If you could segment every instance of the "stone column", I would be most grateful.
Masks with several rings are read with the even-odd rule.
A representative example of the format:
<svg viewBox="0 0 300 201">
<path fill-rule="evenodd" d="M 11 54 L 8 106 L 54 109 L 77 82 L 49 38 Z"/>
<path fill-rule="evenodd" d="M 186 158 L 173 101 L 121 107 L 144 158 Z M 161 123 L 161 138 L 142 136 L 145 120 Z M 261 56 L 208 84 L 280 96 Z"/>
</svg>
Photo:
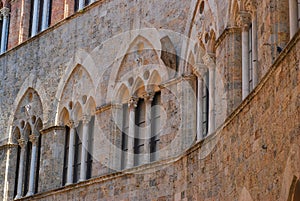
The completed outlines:
<svg viewBox="0 0 300 201">
<path fill-rule="evenodd" d="M 35 36 L 38 32 L 38 28 L 39 14 L 39 0 L 34 0 L 33 11 L 32 23 L 31 36 Z"/>
<path fill-rule="evenodd" d="M 197 118 L 196 116 L 197 126 L 196 131 L 197 137 L 197 141 L 203 139 L 203 106 L 202 102 L 203 92 L 203 80 L 199 71 L 200 70 L 195 70 L 194 73 L 196 75 L 197 79 L 197 92 L 196 90 L 197 96 Z"/>
<path fill-rule="evenodd" d="M 74 150 L 75 140 L 76 130 L 75 130 L 77 126 L 74 122 L 69 122 L 68 126 L 70 127 L 70 131 L 69 146 L 68 160 L 67 177 L 67 181 L 66 185 L 69 185 L 73 183 L 73 167 L 74 163 L 75 149 Z"/>
<path fill-rule="evenodd" d="M 152 134 L 152 128 L 151 123 L 152 115 L 151 107 L 152 109 L 152 102 L 154 97 L 154 93 L 153 92 L 149 92 L 144 96 L 146 107 L 146 122 L 145 120 L 146 126 L 146 135 L 144 138 L 144 164 L 146 164 L 150 162 L 150 145 Z"/>
<path fill-rule="evenodd" d="M 83 0 L 79 0 L 79 5 L 78 10 L 82 10 L 85 6 L 85 1 Z"/>
<path fill-rule="evenodd" d="M 87 115 L 84 115 L 83 118 L 83 131 L 82 142 L 81 157 L 80 174 L 80 181 L 82 181 L 86 180 L 87 165 L 87 161 L 88 145 L 89 128 L 89 124 L 91 117 Z"/>
<path fill-rule="evenodd" d="M 134 145 L 135 127 L 135 110 L 137 106 L 138 97 L 131 97 L 129 100 L 128 104 L 129 110 L 129 123 L 128 140 L 128 146 L 127 157 L 126 168 L 130 168 L 134 166 Z"/>
<path fill-rule="evenodd" d="M 35 174 L 36 160 L 37 150 L 37 146 L 38 134 L 33 134 L 29 136 L 29 139 L 32 143 L 32 149 L 31 156 L 30 169 L 29 186 L 28 191 L 26 195 L 26 196 L 30 196 L 34 194 L 34 188 Z"/>
<path fill-rule="evenodd" d="M 8 35 L 9 27 L 9 8 L 8 8 L 5 7 L 0 10 L 0 14 L 3 16 L 2 33 L 1 41 L 0 54 L 4 53 L 6 51 Z"/>
<path fill-rule="evenodd" d="M 248 57 L 249 49 L 249 44 L 248 46 L 249 40 L 249 32 L 248 34 L 250 19 L 251 17 L 249 13 L 245 11 L 241 11 L 240 16 L 240 25 L 242 28 L 242 99 L 245 99 L 249 93 L 249 55 Z"/>
<path fill-rule="evenodd" d="M 208 131 L 208 135 L 212 134 L 215 130 L 215 71 L 216 65 L 214 60 L 215 56 L 214 54 L 206 53 L 206 54 L 203 58 L 203 60 L 205 64 L 208 68 L 209 72 L 209 113 Z"/>
<path fill-rule="evenodd" d="M 297 0 L 289 0 L 289 15 L 290 21 L 289 19 L 290 23 L 290 39 L 294 36 L 297 31 L 299 27 L 298 26 L 298 5 Z"/>
<path fill-rule="evenodd" d="M 22 197 L 22 191 L 23 179 L 24 165 L 25 151 L 25 147 L 27 143 L 27 141 L 26 141 L 22 138 L 21 137 L 18 141 L 20 148 L 21 146 L 20 157 L 19 165 L 18 176 L 17 193 L 16 197 L 14 198 L 17 199 L 18 199 Z"/>
<path fill-rule="evenodd" d="M 46 30 L 44 29 L 48 28 L 49 14 L 50 4 L 50 0 L 44 0 L 43 9 L 42 22 L 42 26 L 41 31 Z"/>
<path fill-rule="evenodd" d="M 258 55 L 257 38 L 257 13 L 255 9 L 252 14 L 252 56 L 253 76 L 253 88 L 255 88 L 258 83 Z"/>
</svg>

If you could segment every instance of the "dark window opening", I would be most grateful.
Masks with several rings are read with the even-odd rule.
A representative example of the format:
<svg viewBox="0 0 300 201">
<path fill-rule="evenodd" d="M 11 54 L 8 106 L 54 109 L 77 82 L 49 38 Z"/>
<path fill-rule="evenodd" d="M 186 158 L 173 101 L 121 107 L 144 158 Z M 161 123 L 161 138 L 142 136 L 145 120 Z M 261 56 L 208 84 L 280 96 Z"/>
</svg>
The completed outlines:
<svg viewBox="0 0 300 201">
<path fill-rule="evenodd" d="M 64 159 L 63 174 L 63 178 L 62 185 L 65 185 L 67 181 L 67 177 L 68 161 L 69 148 L 70 128 L 67 126 L 65 126 L 65 138 L 64 155 Z"/>
<path fill-rule="evenodd" d="M 151 112 L 151 130 L 150 149 L 150 160 L 151 162 L 157 160 L 157 154 L 159 138 L 161 130 L 161 107 L 160 109 L 161 103 L 161 92 L 156 92 L 153 99 L 151 107 L 152 107 Z"/>
</svg>

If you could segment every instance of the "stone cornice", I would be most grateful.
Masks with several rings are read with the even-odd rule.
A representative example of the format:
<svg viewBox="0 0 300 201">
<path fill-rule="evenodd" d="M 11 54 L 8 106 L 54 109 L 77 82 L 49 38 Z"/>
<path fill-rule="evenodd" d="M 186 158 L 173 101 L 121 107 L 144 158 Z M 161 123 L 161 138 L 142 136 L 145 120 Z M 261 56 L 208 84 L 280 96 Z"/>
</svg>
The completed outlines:
<svg viewBox="0 0 300 201">
<path fill-rule="evenodd" d="M 42 129 L 41 131 L 40 129 L 40 133 L 44 135 L 45 134 L 49 133 L 49 132 L 57 130 L 63 130 L 66 128 L 63 126 L 50 126 L 50 127 Z"/>
<path fill-rule="evenodd" d="M 18 147 L 18 145 L 17 144 L 9 143 L 8 144 L 0 145 L 0 150 L 12 148 Z"/>
<path fill-rule="evenodd" d="M 109 103 L 102 105 L 96 108 L 96 114 L 98 114 L 111 109 L 115 106 L 113 105 L 115 104 Z"/>
</svg>

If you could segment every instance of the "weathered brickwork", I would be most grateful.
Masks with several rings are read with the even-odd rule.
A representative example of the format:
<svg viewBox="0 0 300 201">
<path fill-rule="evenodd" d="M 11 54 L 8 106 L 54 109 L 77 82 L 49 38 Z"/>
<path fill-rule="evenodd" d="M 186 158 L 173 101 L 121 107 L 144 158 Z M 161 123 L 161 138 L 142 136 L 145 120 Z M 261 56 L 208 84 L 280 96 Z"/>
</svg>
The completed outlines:
<svg viewBox="0 0 300 201">
<path fill-rule="evenodd" d="M 18 200 L 171 200 L 179 201 L 202 200 L 285 200 L 292 200 L 295 183 L 300 177 L 299 149 L 300 119 L 300 61 L 300 31 L 291 39 L 289 31 L 289 1 L 262 0 L 220 1 L 193 0 L 189 2 L 174 0 L 121 1 L 111 0 L 96 1 L 75 13 L 73 0 L 52 0 L 50 27 L 33 37 L 29 36 L 31 0 L 17 1 L 5 1 L 0 5 L 10 9 L 10 21 L 7 51 L 0 56 L 0 200 L 13 200 L 17 194 Z M 66 150 L 70 143 L 72 132 L 81 135 L 92 128 L 93 138 L 88 148 L 92 147 L 91 156 L 91 168 L 88 179 L 77 178 L 74 185 L 67 181 L 66 161 L 70 160 Z M 244 67 L 245 30 L 249 28 L 255 15 L 257 15 L 257 61 L 250 61 L 257 64 L 257 86 L 243 101 Z M 134 108 L 138 108 L 139 101 L 160 109 L 159 123 L 149 120 L 148 108 L 143 110 L 145 119 L 130 119 Z M 22 180 L 28 182 L 21 188 L 22 194 L 18 198 L 18 171 L 23 139 L 27 144 L 26 167 Z M 29 165 L 39 170 L 33 173 L 37 176 L 34 196 L 24 186 L 29 184 Z M 36 164 L 31 161 L 34 134 L 42 140 L 37 147 L 39 151 Z M 76 152 L 74 157 L 78 166 L 74 175 L 81 171 L 81 152 Z M 124 140 L 125 110 L 128 114 L 128 142 Z M 141 121 L 145 126 L 143 131 L 129 121 Z M 84 146 L 83 140 L 74 140 L 74 147 Z M 159 93 L 159 105 L 154 104 L 154 96 Z M 159 135 L 153 138 L 153 130 L 159 128 Z M 138 146 L 146 147 L 137 154 Z M 145 148 L 149 146 L 149 158 Z M 151 112 L 150 118 L 158 114 Z M 130 156 L 135 164 L 130 164 Z M 158 153 L 152 154 L 154 148 Z"/>
</svg>

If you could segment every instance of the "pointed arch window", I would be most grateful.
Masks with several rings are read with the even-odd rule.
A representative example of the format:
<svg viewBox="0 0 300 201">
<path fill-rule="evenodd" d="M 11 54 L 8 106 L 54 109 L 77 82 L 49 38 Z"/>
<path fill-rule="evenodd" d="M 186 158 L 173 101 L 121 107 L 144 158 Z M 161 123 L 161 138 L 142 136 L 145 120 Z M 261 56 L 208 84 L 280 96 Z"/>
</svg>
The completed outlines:
<svg viewBox="0 0 300 201">
<path fill-rule="evenodd" d="M 61 184 L 66 185 L 74 183 L 88 179 L 92 177 L 92 168 L 93 160 L 92 153 L 93 155 L 94 132 L 95 116 L 91 116 L 86 125 L 85 124 L 83 121 L 79 121 L 78 125 L 74 126 L 73 122 L 71 126 L 66 126 L 65 133 L 64 161 L 63 172 L 63 180 Z M 85 139 L 84 135 L 87 135 L 87 140 L 86 145 L 83 143 Z M 84 133 L 86 129 L 84 129 L 85 125 L 88 133 Z M 70 135 L 74 135 L 73 137 Z"/>
<path fill-rule="evenodd" d="M 121 163 L 121 169 L 129 168 L 132 167 L 158 160 L 158 143 L 160 138 L 161 126 L 161 92 L 159 91 L 155 93 L 150 96 L 150 94 L 142 98 L 136 98 L 136 107 L 134 108 L 131 103 L 129 104 L 123 104 L 122 137 L 121 150 L 122 148 Z M 133 122 L 129 121 L 130 117 L 133 113 L 134 117 Z M 151 119 L 147 120 L 147 113 L 150 113 L 150 118 Z M 130 134 L 130 130 L 134 132 Z M 131 127 L 135 127 L 132 130 Z M 135 137 L 133 139 L 131 135 Z"/>
</svg>

